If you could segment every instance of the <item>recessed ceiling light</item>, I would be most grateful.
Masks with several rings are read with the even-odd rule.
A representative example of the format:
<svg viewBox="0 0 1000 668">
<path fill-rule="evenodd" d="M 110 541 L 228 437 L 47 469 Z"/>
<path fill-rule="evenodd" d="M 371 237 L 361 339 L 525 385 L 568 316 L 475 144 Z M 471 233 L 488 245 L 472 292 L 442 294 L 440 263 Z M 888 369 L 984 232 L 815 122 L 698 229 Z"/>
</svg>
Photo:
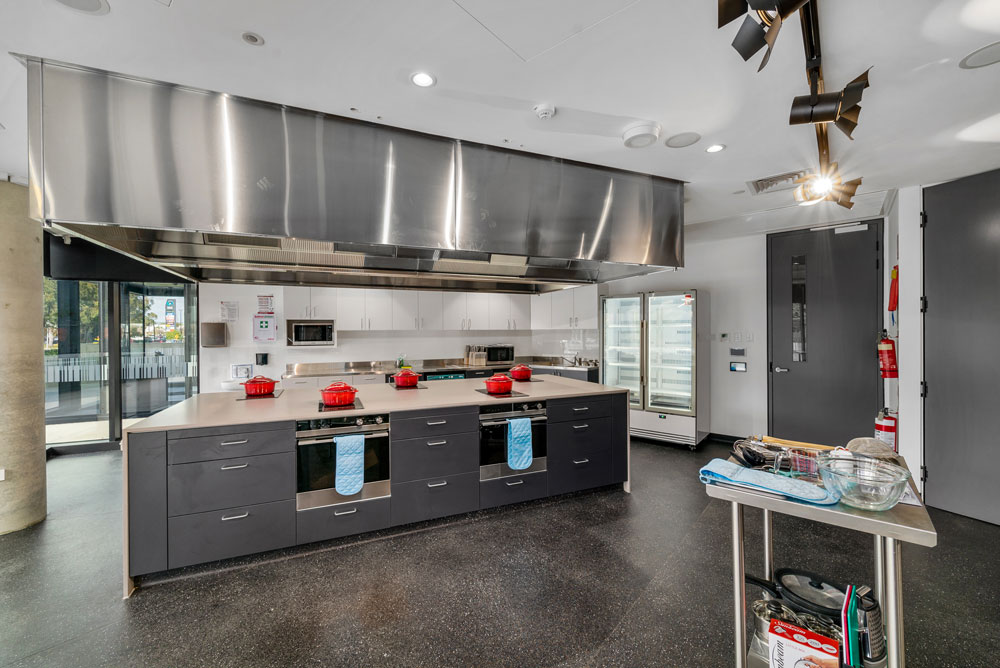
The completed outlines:
<svg viewBox="0 0 1000 668">
<path fill-rule="evenodd" d="M 412 83 L 419 87 L 428 87 L 432 86 L 437 82 L 434 76 L 426 72 L 414 72 L 410 78 Z"/>
<path fill-rule="evenodd" d="M 111 10 L 107 0 L 55 0 L 65 6 L 76 11 L 96 15 L 102 15 L 106 14 Z"/>
<path fill-rule="evenodd" d="M 264 44 L 264 38 L 257 33 L 248 31 L 247 32 L 243 32 L 241 36 L 244 42 L 250 45 L 256 46 L 260 46 Z"/>
<path fill-rule="evenodd" d="M 629 148 L 641 148 L 649 146 L 656 142 L 659 136 L 660 130 L 660 126 L 656 123 L 646 121 L 642 121 L 631 125 L 626 129 L 622 137 L 624 145 Z"/>
<path fill-rule="evenodd" d="M 966 56 L 959 64 L 960 68 L 965 69 L 974 69 L 995 64 L 1000 62 L 1000 42 L 996 42 L 979 49 Z"/>
<path fill-rule="evenodd" d="M 667 139 L 665 143 L 666 146 L 672 148 L 682 148 L 690 146 L 700 141 L 701 135 L 694 132 L 686 132 L 684 133 L 677 134 Z"/>
<path fill-rule="evenodd" d="M 722 144 L 715 144 L 710 146 L 705 149 L 707 153 L 715 153 L 723 151 L 727 147 Z"/>
</svg>

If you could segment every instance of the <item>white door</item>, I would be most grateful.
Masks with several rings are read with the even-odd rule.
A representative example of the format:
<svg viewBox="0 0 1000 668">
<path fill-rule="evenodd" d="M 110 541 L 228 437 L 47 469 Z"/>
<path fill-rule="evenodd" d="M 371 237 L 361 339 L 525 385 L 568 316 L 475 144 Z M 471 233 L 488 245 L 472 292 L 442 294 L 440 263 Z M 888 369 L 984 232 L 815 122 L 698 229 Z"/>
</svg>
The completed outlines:
<svg viewBox="0 0 1000 668">
<path fill-rule="evenodd" d="M 356 331 L 368 328 L 365 310 L 365 290 L 357 288 L 340 288 L 337 293 L 338 311 L 339 315 L 337 323 L 337 329 L 343 331 Z"/>
<path fill-rule="evenodd" d="M 598 285 L 587 285 L 570 290 L 573 294 L 574 304 L 574 327 L 582 329 L 596 329 L 598 326 L 598 310 L 599 306 Z"/>
<path fill-rule="evenodd" d="M 392 308 L 392 329 L 402 331 L 415 330 L 419 328 L 419 312 L 418 293 L 410 290 L 395 290 L 391 292 Z"/>
<path fill-rule="evenodd" d="M 468 320 L 467 307 L 467 297 L 466 293 L 454 292 L 444 293 L 442 298 L 443 308 L 443 329 L 448 330 L 462 330 L 467 329 Z"/>
<path fill-rule="evenodd" d="M 283 310 L 285 319 L 306 319 L 311 318 L 310 288 L 306 287 L 292 286 L 285 286 L 283 289 Z"/>
<path fill-rule="evenodd" d="M 511 329 L 510 314 L 510 298 L 504 294 L 489 293 L 487 297 L 488 309 L 488 328 L 492 330 L 504 330 Z"/>
<path fill-rule="evenodd" d="M 441 292 L 429 291 L 420 291 L 418 294 L 419 318 L 420 330 L 439 331 L 445 329 L 443 321 L 443 295 Z"/>
<path fill-rule="evenodd" d="M 489 297 L 488 293 L 467 293 L 467 313 L 468 323 L 466 329 L 473 330 L 484 330 L 489 328 Z"/>
<path fill-rule="evenodd" d="M 337 318 L 337 288 L 310 288 L 310 298 L 312 309 L 312 317 L 318 319 L 333 320 Z"/>
<path fill-rule="evenodd" d="M 552 328 L 552 292 L 538 295 L 532 295 L 530 299 L 531 319 L 531 330 L 547 330 Z"/>
<path fill-rule="evenodd" d="M 509 295 L 510 307 L 511 328 L 517 330 L 526 330 L 531 328 L 531 295 Z"/>
<path fill-rule="evenodd" d="M 365 309 L 367 329 L 377 331 L 384 331 L 393 329 L 393 308 L 392 291 L 384 289 L 365 289 Z"/>
<path fill-rule="evenodd" d="M 574 318 L 573 306 L 574 302 L 572 289 L 564 289 L 552 292 L 551 305 L 551 325 L 553 329 L 568 329 L 573 328 L 573 316 Z"/>
</svg>

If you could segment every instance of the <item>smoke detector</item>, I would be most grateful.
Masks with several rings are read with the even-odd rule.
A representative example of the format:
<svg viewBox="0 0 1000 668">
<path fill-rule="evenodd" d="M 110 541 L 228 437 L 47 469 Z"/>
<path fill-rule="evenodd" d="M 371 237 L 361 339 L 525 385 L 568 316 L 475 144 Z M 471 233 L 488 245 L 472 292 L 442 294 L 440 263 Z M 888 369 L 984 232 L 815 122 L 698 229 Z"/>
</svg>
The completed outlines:
<svg viewBox="0 0 1000 668">
<path fill-rule="evenodd" d="M 553 117 L 556 113 L 556 109 L 553 105 L 546 103 L 541 103 L 534 106 L 533 110 L 539 119 L 543 120 L 547 120 Z"/>
<path fill-rule="evenodd" d="M 628 126 L 622 136 L 624 145 L 629 148 L 641 148 L 649 146 L 653 144 L 658 140 L 660 132 L 660 127 L 658 123 L 645 121 L 642 121 Z"/>
</svg>

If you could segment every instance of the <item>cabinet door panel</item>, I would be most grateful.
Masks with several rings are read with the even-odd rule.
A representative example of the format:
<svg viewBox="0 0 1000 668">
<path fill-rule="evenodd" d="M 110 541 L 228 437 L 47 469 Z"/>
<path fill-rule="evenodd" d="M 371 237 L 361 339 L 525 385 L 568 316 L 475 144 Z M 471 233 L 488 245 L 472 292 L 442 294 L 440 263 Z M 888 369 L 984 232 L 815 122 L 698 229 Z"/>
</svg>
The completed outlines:
<svg viewBox="0 0 1000 668">
<path fill-rule="evenodd" d="M 526 330 L 531 328 L 531 296 L 527 295 L 509 295 L 510 309 L 511 328 L 517 330 Z"/>
<path fill-rule="evenodd" d="M 367 329 L 375 331 L 384 331 L 393 329 L 393 310 L 392 291 L 381 289 L 365 289 L 365 310 Z"/>
<path fill-rule="evenodd" d="M 598 326 L 598 287 L 595 285 L 586 285 L 571 290 L 574 300 L 574 327 L 584 329 L 596 329 Z"/>
<path fill-rule="evenodd" d="M 484 330 L 489 328 L 489 299 L 487 293 L 467 293 L 467 311 L 468 323 L 465 329 L 474 330 Z"/>
<path fill-rule="evenodd" d="M 494 330 L 501 330 L 510 329 L 510 300 L 507 295 L 491 293 L 487 295 L 488 311 L 488 328 Z"/>
<path fill-rule="evenodd" d="M 322 319 L 336 319 L 338 314 L 337 301 L 337 288 L 310 288 L 310 298 L 313 318 Z"/>
<path fill-rule="evenodd" d="M 536 330 L 547 330 L 552 328 L 552 293 L 537 295 L 532 295 L 530 300 L 531 318 L 531 329 Z"/>
<path fill-rule="evenodd" d="M 573 315 L 573 298 L 572 289 L 553 291 L 551 299 L 551 325 L 552 329 L 569 329 L 573 327 L 572 321 Z"/>
<path fill-rule="evenodd" d="M 368 328 L 365 311 L 365 290 L 356 288 L 341 288 L 337 290 L 338 310 L 340 316 L 337 323 L 338 330 L 349 331 L 356 331 Z"/>
<path fill-rule="evenodd" d="M 418 296 L 419 326 L 420 330 L 439 331 L 445 329 L 443 311 L 443 293 L 432 291 L 419 291 Z"/>
<path fill-rule="evenodd" d="M 283 289 L 283 311 L 285 319 L 306 319 L 311 317 L 311 299 L 310 288 L 306 287 L 292 286 L 285 286 Z"/>
<path fill-rule="evenodd" d="M 392 304 L 392 329 L 399 331 L 407 331 L 419 329 L 419 302 L 417 293 L 406 290 L 398 290 L 392 292 L 391 298 Z"/>
<path fill-rule="evenodd" d="M 464 293 L 445 293 L 442 298 L 443 304 L 443 328 L 446 330 L 462 330 L 467 328 L 467 295 Z"/>
</svg>

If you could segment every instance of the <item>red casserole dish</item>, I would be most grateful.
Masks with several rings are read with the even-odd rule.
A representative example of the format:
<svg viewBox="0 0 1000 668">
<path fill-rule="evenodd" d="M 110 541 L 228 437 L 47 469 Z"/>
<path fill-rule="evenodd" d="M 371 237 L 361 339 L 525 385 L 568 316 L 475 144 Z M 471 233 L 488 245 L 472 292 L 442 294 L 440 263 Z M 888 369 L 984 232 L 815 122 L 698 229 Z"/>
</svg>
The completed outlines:
<svg viewBox="0 0 1000 668">
<path fill-rule="evenodd" d="M 246 396 L 259 396 L 273 394 L 277 381 L 271 379 L 264 376 L 259 375 L 242 383 Z"/>
<path fill-rule="evenodd" d="M 410 369 L 404 369 L 393 376 L 393 381 L 397 387 L 413 387 L 417 385 L 420 377 L 420 375 Z"/>
<path fill-rule="evenodd" d="M 354 404 L 357 389 L 341 381 L 337 381 L 332 383 L 325 388 L 320 390 L 324 405 L 329 406 L 344 406 Z"/>
<path fill-rule="evenodd" d="M 513 382 L 511 378 L 504 374 L 495 374 L 495 375 L 485 380 L 487 392 L 490 394 L 507 394 L 511 392 Z"/>
<path fill-rule="evenodd" d="M 510 369 L 510 373 L 513 379 L 517 381 L 525 381 L 530 380 L 532 372 L 531 368 L 524 364 L 519 364 Z"/>
</svg>

